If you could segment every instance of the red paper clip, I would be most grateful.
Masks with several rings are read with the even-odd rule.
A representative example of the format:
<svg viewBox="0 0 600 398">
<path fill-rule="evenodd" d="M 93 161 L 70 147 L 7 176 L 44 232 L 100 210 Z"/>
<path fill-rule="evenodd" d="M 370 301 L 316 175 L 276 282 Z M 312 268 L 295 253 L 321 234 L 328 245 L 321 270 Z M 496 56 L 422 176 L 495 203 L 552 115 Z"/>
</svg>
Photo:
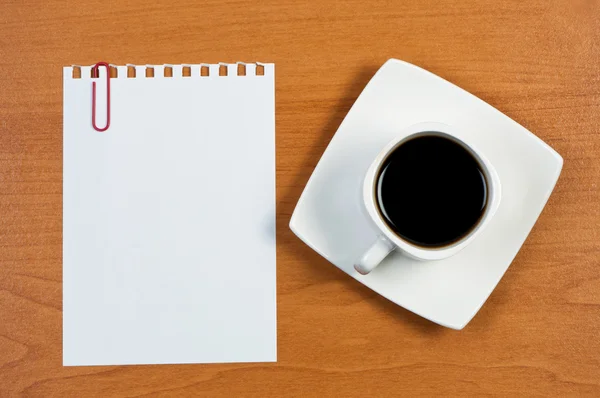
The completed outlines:
<svg viewBox="0 0 600 398">
<path fill-rule="evenodd" d="M 93 77 L 99 77 L 99 67 L 103 65 L 106 69 L 107 103 L 106 105 L 107 107 L 106 126 L 103 128 L 99 128 L 96 124 L 96 81 L 92 82 L 92 122 L 93 128 L 97 131 L 101 132 L 105 131 L 109 128 L 110 122 L 110 68 L 107 62 L 97 62 L 92 69 Z"/>
</svg>

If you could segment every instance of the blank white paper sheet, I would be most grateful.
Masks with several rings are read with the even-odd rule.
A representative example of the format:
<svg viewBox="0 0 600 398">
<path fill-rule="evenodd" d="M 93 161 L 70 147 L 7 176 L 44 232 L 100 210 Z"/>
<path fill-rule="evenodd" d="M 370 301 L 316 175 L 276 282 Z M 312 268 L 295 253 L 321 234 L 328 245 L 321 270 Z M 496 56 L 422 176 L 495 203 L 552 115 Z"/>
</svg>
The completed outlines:
<svg viewBox="0 0 600 398">
<path fill-rule="evenodd" d="M 92 128 L 92 82 L 97 82 L 97 127 L 106 124 L 106 68 L 99 67 L 100 77 L 91 78 L 91 67 L 64 67 L 63 304 L 63 365 L 95 365 L 249 362 L 276 362 L 275 152 L 274 64 L 261 64 L 265 74 L 257 74 L 257 64 L 245 64 L 245 75 L 238 76 L 238 64 L 207 66 L 209 76 L 202 76 L 202 65 L 176 66 L 152 66 L 154 77 L 146 77 L 147 66 L 128 67 L 116 67 L 117 76 L 110 79 L 110 127 L 102 133 Z"/>
</svg>

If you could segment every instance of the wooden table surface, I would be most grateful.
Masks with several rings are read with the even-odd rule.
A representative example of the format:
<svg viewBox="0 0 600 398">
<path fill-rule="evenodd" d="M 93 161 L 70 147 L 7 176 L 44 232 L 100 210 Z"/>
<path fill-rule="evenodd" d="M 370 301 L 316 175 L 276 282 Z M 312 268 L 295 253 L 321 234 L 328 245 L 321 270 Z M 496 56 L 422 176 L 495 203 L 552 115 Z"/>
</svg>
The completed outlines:
<svg viewBox="0 0 600 398">
<path fill-rule="evenodd" d="M 600 2 L 596 0 L 502 0 L 316 1 L 294 0 L 264 1 L 61 1 L 3 0 L 0 4 L 0 396 L 46 396 L 69 397 L 112 396 L 302 396 L 481 395 L 600 396 Z M 116 63 L 158 64 L 254 60 L 276 63 L 277 159 L 278 363 L 268 364 L 62 367 L 61 221 L 62 210 L 62 65 L 94 63 L 101 59 Z M 367 81 L 385 60 L 394 57 L 415 63 L 474 93 L 518 121 L 556 149 L 565 159 L 564 169 L 550 201 L 516 259 L 480 312 L 464 330 L 456 331 L 437 326 L 379 297 L 312 252 L 289 231 L 288 223 L 297 199 L 332 135 Z"/>
</svg>

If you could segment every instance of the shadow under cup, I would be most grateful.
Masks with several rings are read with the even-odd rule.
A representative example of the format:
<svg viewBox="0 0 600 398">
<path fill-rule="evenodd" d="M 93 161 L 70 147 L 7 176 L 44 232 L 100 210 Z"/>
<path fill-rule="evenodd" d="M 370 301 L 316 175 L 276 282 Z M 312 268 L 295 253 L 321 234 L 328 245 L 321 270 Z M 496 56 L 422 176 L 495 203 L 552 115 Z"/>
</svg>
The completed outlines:
<svg viewBox="0 0 600 398">
<path fill-rule="evenodd" d="M 399 143 L 387 154 L 377 172 L 374 187 L 375 202 L 378 213 L 387 226 L 398 238 L 411 244 L 426 249 L 437 249 L 453 245 L 468 237 L 477 227 L 483 219 L 487 209 L 490 195 L 490 184 L 486 176 L 485 168 L 474 152 L 467 146 L 457 139 L 444 133 L 431 131 L 418 133 Z"/>
</svg>

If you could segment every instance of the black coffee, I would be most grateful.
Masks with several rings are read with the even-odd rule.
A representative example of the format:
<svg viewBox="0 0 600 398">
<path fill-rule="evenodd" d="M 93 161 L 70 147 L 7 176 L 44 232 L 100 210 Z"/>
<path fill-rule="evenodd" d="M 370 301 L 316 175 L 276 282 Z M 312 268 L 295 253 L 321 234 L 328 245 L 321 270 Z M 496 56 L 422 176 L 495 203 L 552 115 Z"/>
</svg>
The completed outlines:
<svg viewBox="0 0 600 398">
<path fill-rule="evenodd" d="M 384 161 L 377 177 L 376 196 L 380 212 L 389 227 L 403 239 L 420 246 L 435 247 L 447 245 L 459 240 L 470 232 L 481 218 L 485 210 L 487 198 L 487 184 L 479 162 L 460 144 L 448 138 L 434 135 L 424 135 L 411 139 L 397 147 Z"/>
</svg>

